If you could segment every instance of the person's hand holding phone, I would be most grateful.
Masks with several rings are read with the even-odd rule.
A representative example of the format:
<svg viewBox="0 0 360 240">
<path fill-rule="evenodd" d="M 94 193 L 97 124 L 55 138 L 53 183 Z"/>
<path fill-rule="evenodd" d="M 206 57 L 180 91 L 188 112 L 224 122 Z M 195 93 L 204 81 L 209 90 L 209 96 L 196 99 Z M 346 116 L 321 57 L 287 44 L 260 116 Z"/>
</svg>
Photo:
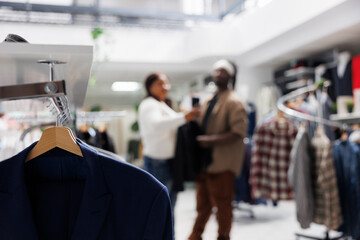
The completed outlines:
<svg viewBox="0 0 360 240">
<path fill-rule="evenodd" d="M 199 97 L 192 97 L 192 107 L 199 106 L 200 102 L 199 104 L 200 100 Z"/>
<path fill-rule="evenodd" d="M 200 109 L 199 98 L 195 97 L 193 97 L 192 100 L 192 107 L 191 111 L 187 112 L 185 115 L 186 122 L 187 121 L 191 121 L 195 120 L 199 117 L 200 113 Z"/>
</svg>

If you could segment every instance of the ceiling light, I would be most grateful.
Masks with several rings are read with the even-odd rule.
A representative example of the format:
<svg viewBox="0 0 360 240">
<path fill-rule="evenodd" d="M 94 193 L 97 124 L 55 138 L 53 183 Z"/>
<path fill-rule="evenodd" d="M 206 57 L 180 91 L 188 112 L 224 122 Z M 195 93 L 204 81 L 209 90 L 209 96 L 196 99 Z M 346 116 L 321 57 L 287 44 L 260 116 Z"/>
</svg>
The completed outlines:
<svg viewBox="0 0 360 240">
<path fill-rule="evenodd" d="M 140 83 L 136 82 L 114 82 L 111 87 L 112 91 L 116 91 L 133 92 L 139 90 L 141 86 Z"/>
</svg>

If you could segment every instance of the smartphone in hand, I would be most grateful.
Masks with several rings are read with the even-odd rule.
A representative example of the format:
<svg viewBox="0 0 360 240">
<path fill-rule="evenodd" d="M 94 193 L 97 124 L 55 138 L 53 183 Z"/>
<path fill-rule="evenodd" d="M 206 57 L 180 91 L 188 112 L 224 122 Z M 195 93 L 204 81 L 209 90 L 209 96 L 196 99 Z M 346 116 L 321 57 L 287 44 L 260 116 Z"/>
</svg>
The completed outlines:
<svg viewBox="0 0 360 240">
<path fill-rule="evenodd" d="M 199 101 L 200 101 L 199 97 L 192 97 L 192 107 L 197 106 L 195 105 L 199 105 Z"/>
</svg>

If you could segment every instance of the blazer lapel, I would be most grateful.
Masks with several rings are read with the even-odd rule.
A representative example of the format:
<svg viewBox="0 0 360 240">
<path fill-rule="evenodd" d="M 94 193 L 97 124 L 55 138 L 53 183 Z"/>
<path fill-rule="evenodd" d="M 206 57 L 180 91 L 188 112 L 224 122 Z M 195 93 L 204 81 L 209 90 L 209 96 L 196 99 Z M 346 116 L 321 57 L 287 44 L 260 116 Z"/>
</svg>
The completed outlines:
<svg viewBox="0 0 360 240">
<path fill-rule="evenodd" d="M 25 159 L 29 151 L 33 148 L 36 142 L 18 154 L 7 160 L 0 163 L 0 239 L 38 240 L 38 239 L 28 196 L 24 178 L 24 167 Z"/>
<path fill-rule="evenodd" d="M 83 154 L 84 158 L 88 165 L 88 172 L 79 213 L 77 218 L 71 240 L 80 239 L 86 239 L 88 240 L 97 239 L 101 229 L 107 216 L 108 211 L 112 196 L 108 189 L 102 172 L 97 153 L 79 140 L 77 140 Z"/>
<path fill-rule="evenodd" d="M 36 143 L 36 142 L 17 155 L 0 163 L 0 239 L 38 240 L 38 238 L 32 214 L 31 206 L 28 196 L 24 178 L 24 164 L 26 156 Z M 104 177 L 102 172 L 97 153 L 78 140 L 78 143 L 82 151 L 84 158 L 88 165 L 88 173 L 81 204 L 71 239 L 86 239 L 88 240 L 97 239 L 102 226 L 106 217 L 112 197 L 107 188 Z"/>
</svg>

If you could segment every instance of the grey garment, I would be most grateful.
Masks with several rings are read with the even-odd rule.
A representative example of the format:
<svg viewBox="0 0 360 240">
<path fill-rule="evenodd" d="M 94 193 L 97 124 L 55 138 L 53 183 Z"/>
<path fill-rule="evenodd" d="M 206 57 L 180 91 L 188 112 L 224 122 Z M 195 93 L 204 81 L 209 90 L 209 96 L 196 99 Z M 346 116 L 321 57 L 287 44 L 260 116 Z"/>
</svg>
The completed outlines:
<svg viewBox="0 0 360 240">
<path fill-rule="evenodd" d="M 331 107 L 333 103 L 328 94 L 326 93 L 322 93 L 320 99 L 321 109 L 323 118 L 328 120 L 330 119 L 331 111 Z M 335 139 L 335 135 L 334 131 L 331 126 L 325 125 L 324 124 L 324 129 L 326 136 L 331 140 L 329 141 L 334 141 Z"/>
<path fill-rule="evenodd" d="M 298 132 L 291 151 L 290 156 L 290 165 L 288 171 L 288 178 L 290 185 L 293 189 L 295 200 L 296 205 L 297 219 L 300 224 L 301 228 L 309 228 L 311 223 L 313 219 L 314 205 L 314 201 L 312 185 L 312 176 L 311 172 L 313 160 L 310 141 L 309 136 L 305 128 L 301 127 Z"/>
</svg>

